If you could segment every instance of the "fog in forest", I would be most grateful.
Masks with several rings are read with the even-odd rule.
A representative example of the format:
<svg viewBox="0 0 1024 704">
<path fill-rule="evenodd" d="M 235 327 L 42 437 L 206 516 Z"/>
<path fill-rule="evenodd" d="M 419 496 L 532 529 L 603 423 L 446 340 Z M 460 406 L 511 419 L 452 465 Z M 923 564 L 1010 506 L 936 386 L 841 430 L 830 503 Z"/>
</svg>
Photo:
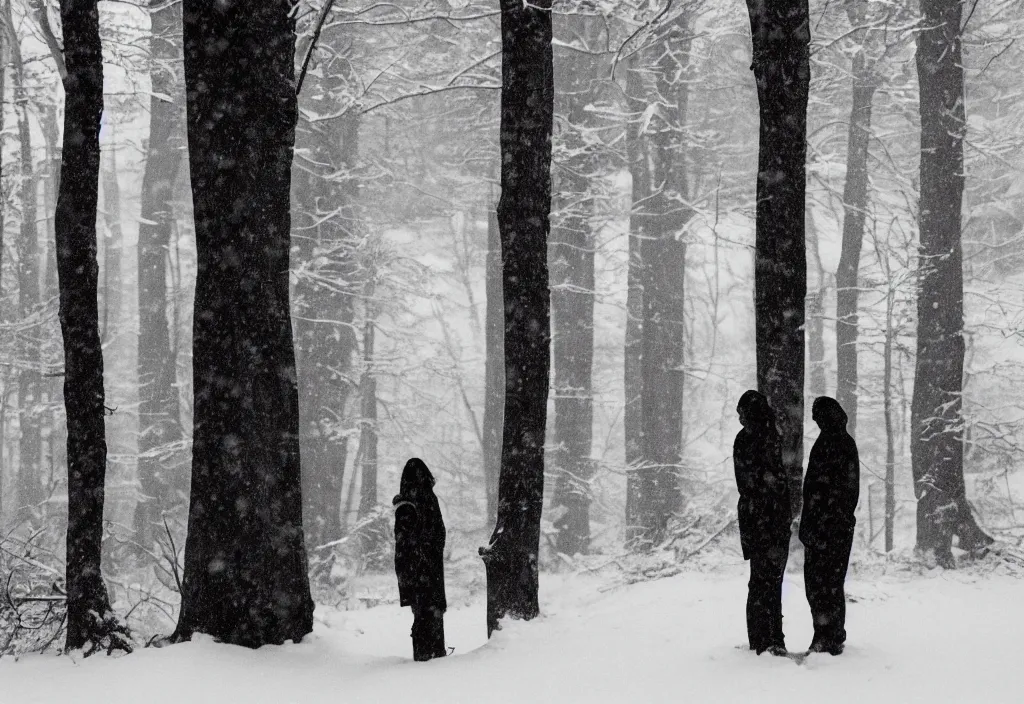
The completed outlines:
<svg viewBox="0 0 1024 704">
<path fill-rule="evenodd" d="M 763 391 L 774 411 L 793 527 L 782 597 L 789 651 L 803 651 L 813 626 L 804 596 L 801 480 L 819 430 L 810 409 L 818 396 L 838 399 L 859 452 L 859 495 L 846 588 L 848 648 L 843 658 L 805 661 L 829 682 L 810 683 L 787 661 L 776 685 L 806 697 L 1014 701 L 1008 684 L 982 695 L 956 665 L 1000 679 L 1021 654 L 1024 511 L 1024 93 L 1020 92 L 1024 1 L 887 0 L 744 2 L 738 1 L 488 3 L 440 0 L 272 3 L 242 11 L 236 1 L 138 0 L 98 2 L 103 84 L 95 217 L 96 332 L 102 349 L 102 418 L 106 453 L 82 461 L 100 485 L 69 490 L 69 430 L 65 346 L 58 306 L 89 302 L 87 229 L 60 231 L 58 200 L 77 218 L 90 182 L 61 183 L 88 163 L 69 157 L 67 85 L 88 86 L 88 31 L 68 33 L 61 13 L 88 13 L 95 1 L 0 0 L 0 660 L 0 687 L 45 701 L 79 687 L 83 701 L 123 701 L 193 667 L 198 679 L 179 693 L 196 701 L 284 701 L 352 695 L 359 701 L 440 701 L 660 700 L 721 687 L 720 701 L 755 701 L 766 666 L 744 644 L 745 565 L 737 509 L 737 402 L 748 388 Z M 416 456 L 430 469 L 441 515 L 448 661 L 399 671 L 409 654 L 409 620 L 396 583 L 396 519 L 403 467 Z M 60 652 L 79 634 L 100 652 L 133 650 L 107 699 L 101 674 L 13 656 Z M 95 570 L 69 549 L 79 522 L 101 535 L 102 553 Z M 211 640 L 255 647 L 303 639 L 301 644 L 229 661 Z M 71 612 L 80 594 L 95 614 L 84 626 Z M 525 678 L 500 693 L 501 664 Z M 58 282 L 59 241 L 68 242 L 67 277 Z M 264 688 L 246 679 L 262 666 L 274 673 Z"/>
</svg>

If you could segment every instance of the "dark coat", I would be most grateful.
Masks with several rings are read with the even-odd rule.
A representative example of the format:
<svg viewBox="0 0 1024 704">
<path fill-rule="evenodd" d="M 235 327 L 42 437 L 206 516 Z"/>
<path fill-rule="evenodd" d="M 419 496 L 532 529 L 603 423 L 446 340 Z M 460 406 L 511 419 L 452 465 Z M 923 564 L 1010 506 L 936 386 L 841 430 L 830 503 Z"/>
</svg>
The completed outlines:
<svg viewBox="0 0 1024 704">
<path fill-rule="evenodd" d="M 771 547 L 788 544 L 790 534 L 791 512 L 788 484 L 781 457 L 781 441 L 775 426 L 774 416 L 764 396 L 758 392 L 748 391 L 741 398 L 738 410 L 744 416 L 745 426 L 736 436 L 733 449 L 733 456 L 737 487 L 740 495 L 737 507 L 741 543 L 744 559 L 765 554 Z"/>
<path fill-rule="evenodd" d="M 810 549 L 827 550 L 829 546 L 847 543 L 852 537 L 856 522 L 855 511 L 859 498 L 859 456 L 856 443 L 846 430 L 847 416 L 838 402 L 829 397 L 820 397 L 814 402 L 812 415 L 821 431 L 810 453 L 803 489 L 803 506 L 799 536 L 802 543 Z"/>
<path fill-rule="evenodd" d="M 446 533 L 437 498 L 433 491 L 433 478 L 425 464 L 416 457 L 408 461 L 403 472 L 399 494 L 394 497 L 395 515 L 395 568 L 399 586 L 401 605 L 421 608 L 430 607 L 442 611 L 446 610 L 443 557 Z"/>
</svg>

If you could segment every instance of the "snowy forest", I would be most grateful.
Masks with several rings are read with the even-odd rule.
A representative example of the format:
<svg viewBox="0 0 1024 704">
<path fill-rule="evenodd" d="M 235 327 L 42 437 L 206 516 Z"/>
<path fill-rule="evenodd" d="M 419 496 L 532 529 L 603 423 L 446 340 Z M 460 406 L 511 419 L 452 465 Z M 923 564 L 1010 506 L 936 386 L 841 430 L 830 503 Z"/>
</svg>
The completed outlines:
<svg viewBox="0 0 1024 704">
<path fill-rule="evenodd" d="M 1017 701 L 1024 607 L 1024 85 L 1024 0 L 394 0 L 0 0 L 0 700 L 21 701 L 299 701 L 660 701 L 716 690 L 715 702 L 755 701 L 765 680 L 801 701 L 829 690 L 830 701 Z M 849 649 L 844 658 L 776 661 L 744 652 L 743 601 L 747 584 L 737 511 L 737 402 L 747 389 L 759 389 L 774 409 L 793 526 L 782 604 L 793 649 L 812 632 L 802 587 L 801 486 L 818 429 L 810 412 L 816 397 L 836 398 L 859 451 L 859 498 L 847 586 Z M 408 459 L 428 465 L 443 520 L 449 659 L 409 668 L 409 618 L 396 582 L 397 492 Z M 985 673 L 1001 682 L 979 695 Z"/>
</svg>

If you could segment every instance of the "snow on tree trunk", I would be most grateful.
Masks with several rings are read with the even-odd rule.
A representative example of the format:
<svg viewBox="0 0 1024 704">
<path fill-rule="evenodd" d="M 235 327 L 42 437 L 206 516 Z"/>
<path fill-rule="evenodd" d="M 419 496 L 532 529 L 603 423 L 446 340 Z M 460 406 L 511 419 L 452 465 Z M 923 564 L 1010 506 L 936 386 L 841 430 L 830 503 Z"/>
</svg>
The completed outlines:
<svg viewBox="0 0 1024 704">
<path fill-rule="evenodd" d="M 529 620 L 538 615 L 538 558 L 544 479 L 544 449 L 550 362 L 550 308 L 547 251 L 551 197 L 551 142 L 553 111 L 552 24 L 550 0 L 532 4 L 501 0 L 502 74 L 500 143 L 501 149 L 501 195 L 497 210 L 503 257 L 503 296 L 505 316 L 505 403 L 497 520 L 488 548 L 480 548 L 487 565 L 488 631 L 492 631 L 503 616 Z"/>
<path fill-rule="evenodd" d="M 679 508 L 683 409 L 683 334 L 685 265 L 686 253 L 683 231 L 693 212 L 686 203 L 687 183 L 682 130 L 686 114 L 688 91 L 685 81 L 689 45 L 685 20 L 681 19 L 662 30 L 663 37 L 642 53 L 642 65 L 634 65 L 632 71 L 653 74 L 647 79 L 634 76 L 632 85 L 639 91 L 628 91 L 630 111 L 636 121 L 634 154 L 638 162 L 632 165 L 636 181 L 630 225 L 640 246 L 640 414 L 640 464 L 630 471 L 628 492 L 627 541 L 639 547 L 657 544 L 665 538 L 669 520 Z"/>
<path fill-rule="evenodd" d="M 557 61 L 556 112 L 559 116 L 555 146 L 560 166 L 553 171 L 556 186 L 553 210 L 557 215 L 553 224 L 550 256 L 552 284 L 551 293 L 554 380 L 555 448 L 551 458 L 556 479 L 551 508 L 556 531 L 555 548 L 568 556 L 587 551 L 590 540 L 590 462 L 593 417 L 592 372 L 594 349 L 593 317 L 594 307 L 594 245 L 590 222 L 594 199 L 594 161 L 588 142 L 592 119 L 587 107 L 593 98 L 591 87 L 597 65 L 587 54 L 572 50 L 562 52 Z M 566 40 L 591 35 L 598 26 L 577 14 L 556 19 L 556 27 Z"/>
<path fill-rule="evenodd" d="M 778 0 L 770 4 L 762 0 L 747 0 L 753 43 L 752 67 L 756 80 L 760 111 L 759 149 L 757 191 L 755 261 L 755 300 L 757 375 L 758 385 L 776 411 L 782 440 L 782 458 L 793 487 L 794 513 L 798 508 L 802 472 L 803 398 L 805 370 L 804 309 L 807 286 L 805 229 L 805 197 L 806 117 L 809 83 L 809 33 L 807 0 Z"/>
<path fill-rule="evenodd" d="M 176 359 L 172 351 L 168 301 L 167 267 L 174 224 L 173 198 L 184 149 L 184 92 L 181 87 L 181 71 L 175 67 L 181 59 L 181 4 L 150 0 L 151 31 L 150 45 L 152 90 L 148 147 L 141 194 L 141 212 L 137 250 L 139 327 L 137 365 L 139 405 L 138 475 L 141 489 L 133 520 L 138 542 L 147 548 L 162 530 L 162 514 L 182 502 L 188 494 L 187 457 L 171 445 L 182 439 L 178 392 L 176 384 Z"/>
<path fill-rule="evenodd" d="M 297 115 L 293 65 L 296 26 L 288 3 L 211 2 L 186 0 L 183 5 L 184 47 L 190 165 L 198 261 L 193 329 L 194 419 L 191 496 L 180 614 L 173 640 L 183 640 L 200 631 L 228 643 L 253 647 L 303 638 L 312 628 L 312 607 L 303 537 L 298 398 L 289 306 L 290 178 Z"/>
<path fill-rule="evenodd" d="M 858 412 L 858 276 L 868 203 L 868 163 L 873 97 L 876 88 L 871 71 L 865 64 L 864 48 L 861 48 L 852 60 L 852 103 L 848 133 L 846 178 L 843 195 L 844 214 L 841 253 L 836 276 L 836 343 L 837 377 L 836 398 L 848 415 L 848 432 L 855 437 Z M 856 20 L 856 15 L 851 15 L 851 21 Z"/>
<path fill-rule="evenodd" d="M 22 321 L 28 323 L 34 314 L 39 313 L 40 295 L 38 259 L 37 200 L 37 180 L 33 160 L 25 67 L 20 48 L 20 37 L 10 43 L 13 67 L 20 163 L 20 228 L 17 246 L 19 295 L 18 312 Z M 18 408 L 20 420 L 18 479 L 18 503 L 23 517 L 35 521 L 34 509 L 45 499 L 42 482 L 40 397 L 41 381 L 39 366 L 41 359 L 39 342 L 41 326 L 34 325 L 19 333 L 17 351 L 20 361 L 18 372 Z M 14 27 L 11 4 L 7 3 L 5 9 L 5 23 L 12 31 Z"/>
<path fill-rule="evenodd" d="M 99 648 L 131 650 L 126 631 L 113 616 L 101 572 L 101 551 L 103 531 L 104 484 L 107 458 L 104 424 L 103 356 L 100 338 L 97 298 L 98 276 L 96 229 L 100 164 L 99 132 L 103 103 L 103 71 L 97 0 L 61 0 L 60 8 L 64 34 L 64 55 L 66 60 L 64 141 L 60 185 L 56 204 L 55 229 L 59 290 L 59 318 L 64 344 L 64 394 L 67 420 L 68 496 L 68 522 L 66 544 L 67 629 L 66 649 L 88 648 L 86 655 Z"/>
<path fill-rule="evenodd" d="M 917 312 L 917 349 L 911 419 L 911 455 L 917 505 L 917 548 L 925 554 L 931 553 L 943 566 L 953 566 L 951 547 L 953 535 L 958 536 L 961 549 L 977 549 L 992 542 L 976 523 L 966 496 L 963 469 L 962 387 L 965 349 L 963 334 L 963 281 L 961 235 L 961 210 L 964 185 L 963 137 L 966 127 L 961 46 L 962 4 L 957 0 L 921 0 L 922 30 L 916 35 L 921 125 L 919 286 Z"/>
</svg>

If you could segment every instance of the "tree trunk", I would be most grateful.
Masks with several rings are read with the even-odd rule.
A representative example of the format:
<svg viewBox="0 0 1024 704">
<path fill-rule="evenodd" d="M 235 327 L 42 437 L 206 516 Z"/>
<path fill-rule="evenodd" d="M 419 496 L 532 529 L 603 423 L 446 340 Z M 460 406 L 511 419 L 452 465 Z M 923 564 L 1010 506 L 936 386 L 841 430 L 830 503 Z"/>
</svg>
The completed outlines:
<svg viewBox="0 0 1024 704">
<path fill-rule="evenodd" d="M 25 71 L 18 37 L 15 32 L 10 2 L 4 8 L 4 20 L 9 32 L 19 144 L 20 172 L 20 228 L 17 248 L 18 258 L 19 315 L 24 324 L 32 325 L 29 321 L 38 312 L 40 300 L 37 216 L 37 183 L 33 159 Z M 18 500 L 21 517 L 35 521 L 35 509 L 45 498 L 42 482 L 40 416 L 40 346 L 41 326 L 37 324 L 20 331 L 17 349 L 21 362 L 18 371 L 19 439 Z"/>
<path fill-rule="evenodd" d="M 64 343 L 64 389 L 68 434 L 68 522 L 66 543 L 67 627 L 66 648 L 73 651 L 91 643 L 90 653 L 102 647 L 131 650 L 127 633 L 112 614 L 101 571 L 106 446 L 104 424 L 103 354 L 100 340 L 97 299 L 98 275 L 96 229 L 100 160 L 99 133 L 103 102 L 103 71 L 97 0 L 60 0 L 66 62 L 64 142 L 61 177 L 56 209 L 55 226 L 59 288 L 59 317 Z"/>
<path fill-rule="evenodd" d="M 627 155 L 631 176 L 631 207 L 628 238 L 628 256 L 626 312 L 627 316 L 624 349 L 624 444 L 627 469 L 626 524 L 625 534 L 626 544 L 634 544 L 640 532 L 640 506 L 642 497 L 647 493 L 644 487 L 644 475 L 640 468 L 642 457 L 642 388 L 641 372 L 642 358 L 644 269 L 637 208 L 649 191 L 650 178 L 648 164 L 641 147 L 640 120 L 631 118 L 628 126 Z M 638 54 L 628 63 L 626 71 L 626 94 L 629 112 L 641 115 L 646 107 L 646 96 L 640 72 L 640 58 Z"/>
<path fill-rule="evenodd" d="M 485 405 L 483 419 L 483 462 L 487 507 L 487 524 L 495 523 L 497 517 L 498 487 L 501 465 L 504 388 L 504 327 L 502 281 L 502 262 L 501 241 L 496 212 L 489 209 L 487 224 L 487 250 L 485 268 L 486 303 L 485 326 Z"/>
<path fill-rule="evenodd" d="M 325 52 L 320 76 L 307 75 L 302 95 L 312 113 L 334 114 L 347 107 L 345 114 L 331 124 L 300 121 L 297 137 L 302 154 L 295 170 L 296 221 L 293 238 L 299 270 L 295 292 L 295 331 L 300 380 L 301 445 L 305 468 L 303 475 L 304 514 L 310 547 L 340 538 L 343 532 L 341 499 L 348 452 L 348 438 L 345 427 L 346 407 L 354 389 L 349 376 L 356 344 L 354 305 L 357 275 L 353 252 L 359 238 L 356 209 L 359 181 L 354 171 L 358 157 L 359 118 L 352 96 L 356 82 L 349 56 L 341 49 L 349 40 L 329 27 L 320 39 Z"/>
<path fill-rule="evenodd" d="M 596 163 L 588 148 L 583 132 L 592 126 L 586 109 L 592 98 L 591 87 L 596 63 L 577 51 L 567 51 L 560 57 L 555 111 L 559 118 L 557 134 L 554 211 L 557 215 L 552 225 L 551 270 L 551 301 L 554 379 L 555 447 L 551 457 L 556 480 L 552 500 L 556 551 L 569 555 L 587 552 L 590 540 L 590 462 L 593 415 L 592 387 L 594 286 L 594 245 L 589 223 L 594 201 L 591 183 Z M 571 16 L 555 20 L 567 39 L 574 35 L 587 36 L 588 22 L 586 18 Z"/>
<path fill-rule="evenodd" d="M 896 506 L 895 495 L 895 448 L 894 427 L 892 415 L 892 356 L 895 333 L 893 329 L 893 316 L 895 300 L 895 291 L 890 284 L 887 292 L 886 305 L 886 322 L 883 355 L 883 401 L 886 438 L 885 505 L 884 525 L 885 529 L 885 549 L 887 553 L 892 551 L 894 540 L 894 527 Z"/>
<path fill-rule="evenodd" d="M 630 92 L 631 113 L 640 113 L 635 151 L 641 163 L 633 168 L 645 172 L 636 180 L 643 190 L 635 195 L 630 223 L 640 247 L 641 312 L 640 357 L 640 466 L 630 472 L 634 482 L 628 540 L 641 549 L 661 543 L 666 536 L 669 520 L 679 508 L 683 412 L 684 293 L 686 249 L 682 231 L 693 213 L 686 202 L 688 188 L 682 137 L 688 97 L 685 81 L 689 44 L 685 22 L 682 18 L 664 30 L 666 36 L 641 55 L 645 66 L 654 66 L 653 77 L 639 94 Z M 645 83 L 635 76 L 633 86 Z"/>
<path fill-rule="evenodd" d="M 853 80 L 852 105 L 849 126 L 846 179 L 843 194 L 844 216 L 841 254 L 836 276 L 837 297 L 836 314 L 837 399 L 848 415 L 848 432 L 855 437 L 858 412 L 858 275 L 868 202 L 868 163 L 873 94 L 876 88 L 869 69 L 865 65 L 864 52 L 862 48 L 854 57 L 852 68 Z"/>
<path fill-rule="evenodd" d="M 794 515 L 799 511 L 802 472 L 803 394 L 805 377 L 804 312 L 806 290 L 805 199 L 806 115 L 809 84 L 809 33 L 807 0 L 780 0 L 770 5 L 759 0 L 747 0 L 753 43 L 753 69 L 757 85 L 760 120 L 756 220 L 755 269 L 755 316 L 758 387 L 776 411 L 782 440 L 782 459 L 791 483 Z"/>
<path fill-rule="evenodd" d="M 183 640 L 200 631 L 228 643 L 252 647 L 300 640 L 312 630 L 313 603 L 310 594 L 303 534 L 297 385 L 289 306 L 290 175 L 297 113 L 294 79 L 295 21 L 286 2 L 258 4 L 185 0 L 183 7 L 184 62 L 190 166 L 198 259 L 193 330 L 194 418 L 191 495 L 180 616 L 173 639 Z"/>
<path fill-rule="evenodd" d="M 957 0 L 921 0 L 922 29 L 917 36 L 917 62 L 920 93 L 921 140 L 920 189 L 920 244 L 917 347 L 912 412 L 912 466 L 917 498 L 917 548 L 925 554 L 932 553 L 942 566 L 954 567 L 951 549 L 954 534 L 964 550 L 976 550 L 992 542 L 976 523 L 966 496 L 963 469 L 962 383 L 965 349 L 963 335 L 963 282 L 961 236 L 961 210 L 964 182 L 963 138 L 966 127 L 961 42 L 962 3 Z"/>
<path fill-rule="evenodd" d="M 139 392 L 139 448 L 138 473 L 141 489 L 133 520 L 138 542 L 148 548 L 162 524 L 161 514 L 188 500 L 187 456 L 172 446 L 182 439 L 176 372 L 176 355 L 172 352 L 168 300 L 167 268 L 174 225 L 173 200 L 184 149 L 184 92 L 181 88 L 181 73 L 176 67 L 182 56 L 180 42 L 181 4 L 150 0 L 152 30 L 150 43 L 153 95 L 150 101 L 150 132 L 141 196 L 141 214 L 137 252 L 139 329 L 137 365 Z"/>
<path fill-rule="evenodd" d="M 364 368 L 361 383 L 361 407 L 360 454 L 361 465 L 360 498 L 358 513 L 358 520 L 368 517 L 378 505 L 377 490 L 378 450 L 377 409 L 377 386 L 374 367 L 374 355 L 376 314 L 375 293 L 375 274 L 371 271 L 364 289 L 365 316 L 363 338 L 363 353 Z M 364 554 L 369 546 L 364 544 Z"/>
<path fill-rule="evenodd" d="M 808 364 L 810 371 L 808 389 L 811 399 L 827 394 L 825 349 L 824 338 L 824 306 L 827 293 L 827 286 L 824 267 L 820 255 L 818 233 L 814 226 L 812 214 L 807 212 L 806 221 L 807 244 L 809 251 L 808 259 L 814 264 L 813 287 L 806 300 L 807 319 Z"/>
<path fill-rule="evenodd" d="M 501 0 L 502 78 L 500 139 L 502 191 L 497 211 L 503 254 L 503 295 L 505 318 L 505 402 L 499 498 L 496 525 L 488 547 L 480 549 L 487 565 L 488 630 L 489 634 L 504 616 L 529 620 L 538 615 L 538 559 L 544 478 L 544 449 L 550 361 L 550 310 L 547 253 L 551 196 L 551 142 L 553 110 L 552 26 L 550 0 L 525 5 L 514 0 Z"/>
</svg>

